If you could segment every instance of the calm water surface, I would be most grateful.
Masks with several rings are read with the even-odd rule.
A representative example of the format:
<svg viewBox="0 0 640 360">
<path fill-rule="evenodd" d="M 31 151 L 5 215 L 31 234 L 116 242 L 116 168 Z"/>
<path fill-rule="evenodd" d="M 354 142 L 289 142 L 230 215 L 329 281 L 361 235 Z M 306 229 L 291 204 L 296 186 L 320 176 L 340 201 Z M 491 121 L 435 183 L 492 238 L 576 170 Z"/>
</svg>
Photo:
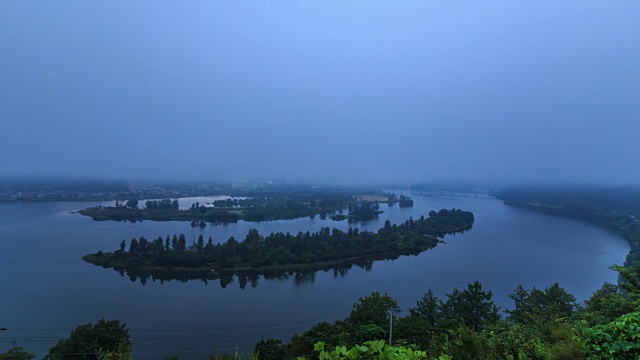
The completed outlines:
<svg viewBox="0 0 640 360">
<path fill-rule="evenodd" d="M 415 206 L 410 208 L 380 206 L 385 212 L 378 220 L 356 225 L 361 229 L 376 230 L 387 220 L 397 223 L 443 208 L 459 208 L 474 212 L 476 219 L 473 229 L 461 235 L 446 237 L 446 244 L 416 256 L 376 262 L 370 271 L 354 267 L 347 273 L 319 272 L 312 276 L 272 280 L 259 279 L 257 286 L 240 289 L 237 280 L 224 288 L 217 282 L 134 282 L 110 269 L 105 269 L 83 262 L 80 256 L 100 250 L 116 250 L 121 240 L 142 236 L 149 238 L 184 232 L 191 241 L 201 234 L 213 237 L 215 242 L 226 241 L 231 235 L 241 240 L 250 228 L 257 228 L 261 233 L 315 231 L 326 226 L 348 229 L 349 224 L 316 218 L 257 223 L 241 222 L 224 226 L 193 228 L 186 222 L 145 222 L 139 223 L 97 222 L 69 211 L 97 204 L 81 203 L 0 204 L 0 328 L 17 329 L 0 333 L 0 353 L 17 344 L 41 357 L 61 337 L 66 337 L 77 325 L 96 321 L 101 318 L 125 321 L 134 339 L 134 358 L 138 360 L 155 359 L 174 354 L 183 359 L 203 359 L 208 351 L 216 349 L 233 351 L 236 346 L 251 350 L 261 336 L 288 340 L 295 331 L 301 333 L 320 320 L 332 321 L 346 316 L 357 299 L 374 291 L 388 292 L 406 312 L 430 288 L 439 296 L 477 280 L 493 292 L 496 301 L 502 308 L 512 306 L 508 294 L 519 284 L 543 288 L 557 281 L 582 301 L 606 281 L 616 282 L 616 275 L 607 267 L 623 262 L 629 248 L 624 240 L 609 232 L 585 223 L 554 217 L 504 205 L 500 200 L 486 198 L 432 197 L 413 195 Z"/>
</svg>

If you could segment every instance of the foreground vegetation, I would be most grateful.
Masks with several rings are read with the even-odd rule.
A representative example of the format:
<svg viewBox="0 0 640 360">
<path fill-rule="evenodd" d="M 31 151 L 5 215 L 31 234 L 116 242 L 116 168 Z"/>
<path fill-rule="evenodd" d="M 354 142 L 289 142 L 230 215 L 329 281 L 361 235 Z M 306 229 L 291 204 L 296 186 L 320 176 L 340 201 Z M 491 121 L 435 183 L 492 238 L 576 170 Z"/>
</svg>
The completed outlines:
<svg viewBox="0 0 640 360">
<path fill-rule="evenodd" d="M 517 287 L 510 296 L 514 303 L 513 309 L 505 311 L 507 316 L 502 318 L 492 299 L 492 291 L 485 291 L 480 283 L 469 284 L 466 289 L 455 290 L 441 300 L 429 289 L 405 317 L 394 317 L 400 310 L 393 298 L 375 292 L 358 300 L 347 318 L 330 324 L 325 322 L 318 324 L 301 335 L 294 335 L 287 344 L 270 341 L 280 351 L 276 357 L 261 356 L 259 342 L 255 350 L 258 359 L 275 359 L 318 358 L 307 355 L 319 350 L 319 359 L 506 359 L 546 359 L 640 359 L 640 268 L 614 267 L 621 275 L 620 286 L 605 284 L 580 306 L 574 297 L 556 283 L 544 289 Z M 389 323 L 393 322 L 393 347 L 382 346 L 382 342 L 366 343 L 373 339 L 389 339 Z"/>
<path fill-rule="evenodd" d="M 347 318 L 333 323 L 322 322 L 300 335 L 295 334 L 287 344 L 278 339 L 261 339 L 248 356 L 209 353 L 204 359 L 214 360 L 248 358 L 257 360 L 308 359 L 334 360 L 343 359 L 516 360 L 640 359 L 640 268 L 613 267 L 621 276 L 621 286 L 605 284 L 581 305 L 577 305 L 575 298 L 557 283 L 543 289 L 517 287 L 510 296 L 514 303 L 513 309 L 505 311 L 507 316 L 503 318 L 493 300 L 491 291 L 485 291 L 478 281 L 461 290 L 457 289 L 440 299 L 429 289 L 405 317 L 397 317 L 401 310 L 394 299 L 387 295 L 374 292 L 356 302 Z M 102 360 L 130 360 L 133 341 L 125 325 L 116 320 L 101 320 L 97 323 L 78 326 L 68 338 L 62 339 L 50 349 L 45 359 Z M 21 348 L 13 348 L 0 356 L 0 360 L 31 360 L 35 356 Z M 393 324 L 393 346 L 384 344 L 389 337 L 389 323 Z M 179 356 L 171 356 L 166 360 L 177 360 Z"/>
<path fill-rule="evenodd" d="M 127 271 L 147 272 L 153 274 L 192 274 L 198 279 L 202 273 L 218 274 L 250 271 L 254 273 L 279 270 L 304 270 L 325 268 L 358 261 L 395 258 L 401 255 L 417 254 L 436 246 L 440 238 L 448 234 L 464 231 L 472 226 L 474 218 L 472 213 L 457 209 L 447 210 L 443 209 L 438 212 L 431 211 L 428 217 L 423 217 L 415 220 L 411 218 L 401 225 L 393 225 L 388 221 L 377 233 L 350 228 L 347 232 L 337 229 L 324 228 L 314 233 L 307 232 L 294 235 L 279 232 L 263 237 L 254 229 L 250 230 L 244 240 L 239 242 L 232 237 L 224 243 L 214 244 L 211 238 L 205 241 L 202 235 L 188 248 L 184 234 L 149 241 L 143 237 L 131 240 L 127 251 L 126 241 L 122 241 L 118 250 L 111 252 L 86 255 L 83 259 L 96 265 Z"/>
</svg>

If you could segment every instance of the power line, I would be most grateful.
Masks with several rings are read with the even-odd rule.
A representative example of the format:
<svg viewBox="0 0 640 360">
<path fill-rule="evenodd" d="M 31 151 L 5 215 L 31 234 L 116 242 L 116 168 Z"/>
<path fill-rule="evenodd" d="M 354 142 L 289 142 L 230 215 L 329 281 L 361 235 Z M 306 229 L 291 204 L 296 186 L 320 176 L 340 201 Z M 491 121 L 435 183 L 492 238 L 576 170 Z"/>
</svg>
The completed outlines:
<svg viewBox="0 0 640 360">
<path fill-rule="evenodd" d="M 235 337 L 247 335 L 257 335 L 272 334 L 300 329 L 301 330 L 306 328 L 290 328 L 281 330 L 266 332 L 232 334 L 228 335 L 224 334 L 219 334 L 211 336 L 199 336 L 178 338 L 164 337 L 154 337 L 141 339 L 137 338 L 133 338 L 134 342 L 158 340 L 197 340 L 195 339 L 203 340 L 213 338 Z M 48 337 L 37 338 L 11 338 L 0 340 L 0 342 L 11 342 L 15 341 L 26 342 L 35 342 L 56 341 L 60 338 Z M 316 338 L 308 340 L 289 341 L 286 344 L 308 343 L 323 340 L 338 338 L 339 334 L 333 335 L 321 338 Z M 265 345 L 275 347 L 280 345 Z M 357 330 L 355 334 L 359 333 Z"/>
<path fill-rule="evenodd" d="M 202 352 L 223 351 L 234 350 L 238 349 L 237 347 L 235 348 L 216 349 L 212 350 L 190 350 L 164 351 L 133 351 L 129 354 L 135 355 L 136 354 L 158 354 L 181 353 L 195 353 Z M 53 354 L 55 357 L 60 356 L 83 355 L 95 355 L 95 351 L 90 353 L 67 353 Z M 47 353 L 43 353 L 39 354 L 33 354 L 36 356 L 43 356 L 50 355 Z"/>
<path fill-rule="evenodd" d="M 254 325 L 231 327 L 207 328 L 174 329 L 127 329 L 131 332 L 181 332 L 204 331 L 229 330 L 265 327 L 285 325 L 298 324 L 307 322 L 323 320 L 340 317 L 344 317 L 350 314 L 339 314 L 341 315 L 336 315 L 288 322 Z M 4 328 L 1 330 L 16 331 L 72 331 L 76 329 L 68 328 Z"/>
<path fill-rule="evenodd" d="M 174 340 L 178 341 L 181 340 L 217 339 L 222 338 L 228 338 L 259 335 L 283 333 L 293 331 L 304 330 L 308 327 L 296 327 L 292 328 L 273 330 L 250 332 L 246 332 L 227 334 L 196 335 L 188 336 L 161 336 L 139 337 L 132 337 L 133 342 L 154 341 L 163 340 L 167 341 Z M 57 341 L 61 339 L 57 337 L 29 337 L 27 338 L 3 338 L 0 342 L 9 342 L 14 341 L 31 342 Z"/>
<path fill-rule="evenodd" d="M 298 326 L 279 329 L 269 329 L 246 332 L 211 334 L 180 336 L 133 336 L 132 339 L 135 342 L 158 341 L 173 341 L 219 339 L 232 338 L 248 336 L 265 335 L 284 333 L 295 331 L 307 330 L 309 326 Z M 325 319 L 345 316 L 346 314 L 304 320 L 291 322 L 236 327 L 201 329 L 181 329 L 171 330 L 167 329 L 155 330 L 137 330 L 140 331 L 175 331 L 179 332 L 190 331 L 205 331 L 220 330 L 243 329 L 254 329 L 258 327 L 265 327 L 297 324 Z M 23 342 L 54 342 L 60 340 L 60 337 L 46 336 L 35 336 L 31 337 L 20 337 L 4 338 L 0 339 L 0 343 L 12 342 L 16 341 Z M 62 329 L 36 329 L 41 331 L 56 330 L 64 330 Z M 10 329 L 8 330 L 24 331 L 32 329 Z"/>
<path fill-rule="evenodd" d="M 218 348 L 206 350 L 183 350 L 161 351 L 132 351 L 131 353 L 132 355 L 147 354 L 168 354 L 191 353 L 213 352 L 230 351 L 234 351 L 243 350 L 243 348 L 238 346 L 230 348 Z M 282 345 L 276 344 L 271 345 L 269 344 L 262 345 L 269 347 L 279 347 L 285 345 L 304 343 L 314 343 L 320 341 L 334 339 L 341 337 L 337 334 L 330 336 L 318 338 L 311 340 L 307 340 L 291 341 Z M 68 353 L 54 354 L 54 356 L 88 355 L 94 355 L 96 352 L 86 353 L 78 353 Z M 313 356 L 318 354 L 314 352 L 295 356 Z M 33 355 L 39 356 L 43 356 L 50 355 L 47 353 L 42 353 Z M 360 332 L 356 332 L 357 335 Z"/>
<path fill-rule="evenodd" d="M 142 354 L 164 354 L 187 353 L 215 352 L 226 351 L 234 351 L 243 350 L 243 348 L 237 346 L 230 348 L 218 348 L 207 350 L 183 350 L 161 351 L 131 351 L 131 355 Z M 308 340 L 292 341 L 281 345 L 277 344 L 265 344 L 262 346 L 271 347 L 279 347 L 285 345 L 304 343 L 314 343 L 320 341 L 334 339 L 341 337 L 337 334 L 335 335 L 318 338 L 312 340 Z M 55 356 L 85 355 L 94 355 L 95 351 L 91 353 L 67 353 L 55 354 Z M 317 355 L 314 353 L 309 353 L 301 355 L 295 355 L 298 356 L 310 356 Z M 45 356 L 49 354 L 47 353 L 43 354 L 33 354 L 39 356 Z M 356 332 L 357 335 L 360 332 Z"/>
<path fill-rule="evenodd" d="M 160 351 L 131 351 L 130 355 L 157 354 L 169 355 L 174 354 L 197 353 L 217 353 L 233 351 L 244 353 L 244 348 L 236 346 L 231 348 L 218 348 L 206 350 L 207 349 L 193 350 L 182 350 Z M 311 345 L 319 341 L 323 341 L 340 338 L 340 334 L 306 340 L 292 341 L 282 344 L 265 344 L 261 346 L 276 348 L 282 346 L 294 344 L 305 343 Z M 52 354 L 54 358 L 61 358 L 76 355 L 95 355 L 95 352 L 87 353 L 81 353 L 70 353 Z M 314 352 L 294 355 L 297 357 L 305 357 L 313 358 L 317 356 L 317 351 L 311 350 Z M 45 356 L 50 355 L 47 353 L 41 353 L 33 355 L 37 356 Z M 353 335 L 358 335 L 360 331 L 356 331 Z M 248 353 L 252 354 L 254 352 L 248 349 Z"/>
</svg>

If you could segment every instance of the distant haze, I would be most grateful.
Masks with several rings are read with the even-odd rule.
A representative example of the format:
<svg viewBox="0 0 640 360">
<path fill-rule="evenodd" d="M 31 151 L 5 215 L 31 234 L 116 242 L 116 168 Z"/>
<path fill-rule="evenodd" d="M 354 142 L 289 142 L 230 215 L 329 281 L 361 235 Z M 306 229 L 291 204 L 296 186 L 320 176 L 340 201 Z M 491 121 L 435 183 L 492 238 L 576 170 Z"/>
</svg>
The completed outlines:
<svg viewBox="0 0 640 360">
<path fill-rule="evenodd" d="M 304 2 L 266 1 L 107 1 L 4 1 L 0 3 L 0 175 L 15 176 L 53 175 L 126 178 L 222 180 L 265 177 L 342 182 L 418 181 L 444 179 L 511 182 L 558 181 L 617 183 L 640 183 L 639 149 L 640 127 L 640 1 L 326 1 Z"/>
</svg>

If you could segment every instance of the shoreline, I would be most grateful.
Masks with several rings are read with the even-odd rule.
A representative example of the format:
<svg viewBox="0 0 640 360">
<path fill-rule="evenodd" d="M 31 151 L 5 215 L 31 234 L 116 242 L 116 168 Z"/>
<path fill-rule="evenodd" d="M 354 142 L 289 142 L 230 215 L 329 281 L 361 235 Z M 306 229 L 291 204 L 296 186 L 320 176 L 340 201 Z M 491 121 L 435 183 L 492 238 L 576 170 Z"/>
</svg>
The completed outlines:
<svg viewBox="0 0 640 360">
<path fill-rule="evenodd" d="M 88 263 L 106 268 L 111 268 L 121 273 L 139 274 L 165 276 L 180 278 L 187 277 L 195 279 L 202 277 L 213 278 L 220 276 L 238 274 L 252 274 L 287 273 L 326 270 L 383 260 L 394 260 L 402 256 L 418 255 L 423 252 L 434 248 L 441 243 L 445 235 L 464 231 L 472 228 L 474 221 L 472 216 L 467 223 L 450 224 L 456 227 L 444 229 L 437 227 L 437 223 L 422 226 L 436 226 L 436 229 L 418 231 L 412 229 L 414 225 L 407 223 L 400 226 L 408 233 L 399 232 L 389 233 L 389 228 L 382 228 L 375 232 L 368 232 L 378 240 L 378 247 L 359 249 L 355 248 L 342 254 L 336 253 L 336 257 L 342 255 L 346 257 L 325 260 L 296 263 L 280 263 L 272 257 L 269 265 L 251 264 L 252 260 L 248 258 L 234 263 L 226 263 L 213 257 L 209 260 L 201 253 L 191 250 L 182 250 L 169 256 L 180 257 L 184 259 L 190 258 L 199 260 L 199 264 L 192 262 L 194 266 L 188 266 L 189 261 L 185 261 L 181 264 L 177 262 L 166 264 L 156 262 L 159 255 L 161 260 L 167 256 L 163 251 L 157 255 L 150 253 L 144 253 L 133 255 L 122 250 L 111 252 L 99 252 L 85 255 L 81 258 Z M 445 216 L 456 216 L 452 209 L 452 213 L 445 212 Z M 337 240 L 348 233 L 339 233 Z M 419 221 L 426 222 L 430 218 Z"/>
<path fill-rule="evenodd" d="M 101 266 L 105 268 L 111 268 L 117 271 L 142 271 L 151 274 L 156 273 L 161 274 L 185 274 L 190 273 L 223 275 L 230 274 L 260 274 L 272 272 L 294 272 L 307 270 L 310 271 L 316 271 L 333 268 L 342 265 L 354 265 L 360 262 L 390 260 L 394 260 L 401 256 L 419 255 L 418 254 L 435 248 L 441 241 L 433 238 L 434 242 L 433 245 L 420 248 L 413 251 L 394 252 L 390 252 L 368 257 L 355 257 L 322 262 L 289 264 L 287 265 L 274 265 L 258 267 L 239 267 L 215 269 L 208 267 L 188 268 L 190 267 L 171 267 L 149 266 L 131 267 L 116 265 L 111 265 L 106 261 L 100 261 L 99 259 L 104 258 L 108 259 L 113 257 L 112 253 L 104 253 L 103 255 L 89 254 L 82 257 L 83 260 L 94 265 Z"/>
</svg>

